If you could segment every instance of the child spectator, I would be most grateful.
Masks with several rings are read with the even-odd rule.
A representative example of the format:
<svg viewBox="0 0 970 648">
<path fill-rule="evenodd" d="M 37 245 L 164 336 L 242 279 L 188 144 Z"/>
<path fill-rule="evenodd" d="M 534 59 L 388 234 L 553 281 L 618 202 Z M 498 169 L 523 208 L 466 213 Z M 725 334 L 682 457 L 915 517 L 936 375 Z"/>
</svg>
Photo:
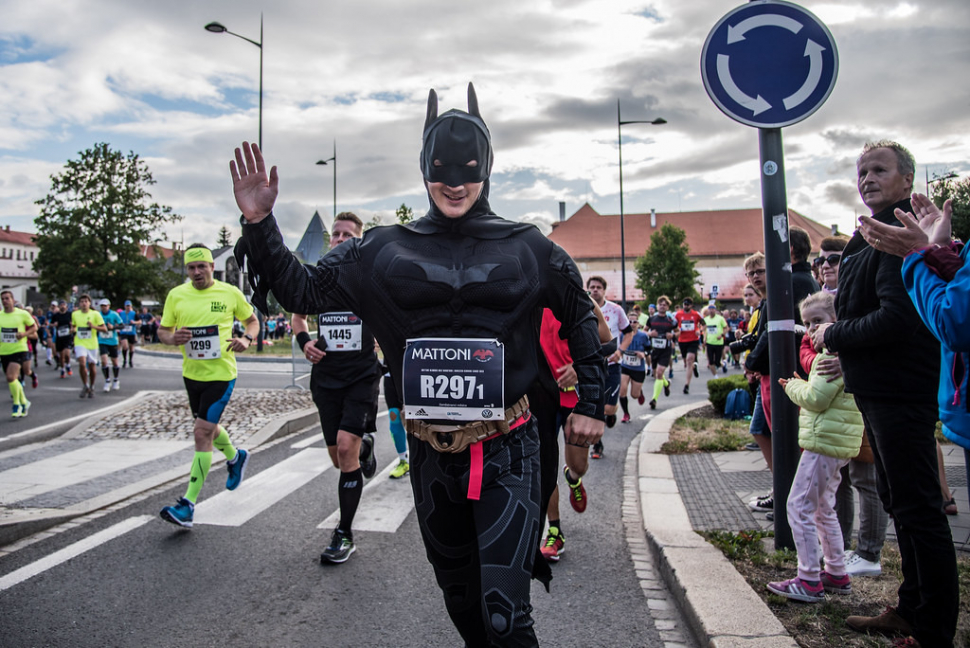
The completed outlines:
<svg viewBox="0 0 970 648">
<path fill-rule="evenodd" d="M 842 378 L 832 381 L 817 373 L 818 363 L 830 354 L 826 352 L 816 356 L 807 381 L 796 377 L 779 380 L 792 402 L 801 407 L 799 418 L 799 444 L 803 450 L 787 503 L 787 513 L 798 555 L 798 575 L 790 580 L 768 583 L 767 588 L 774 593 L 797 601 L 816 602 L 823 600 L 825 593 L 847 594 L 851 592 L 851 579 L 846 572 L 842 532 L 834 509 L 835 493 L 840 481 L 840 469 L 859 452 L 863 429 L 862 418 L 851 395 L 845 394 Z M 819 292 L 805 298 L 800 304 L 801 319 L 810 331 L 836 320 L 834 298 L 829 293 Z M 825 569 L 820 570 L 819 543 L 824 557 Z"/>
</svg>

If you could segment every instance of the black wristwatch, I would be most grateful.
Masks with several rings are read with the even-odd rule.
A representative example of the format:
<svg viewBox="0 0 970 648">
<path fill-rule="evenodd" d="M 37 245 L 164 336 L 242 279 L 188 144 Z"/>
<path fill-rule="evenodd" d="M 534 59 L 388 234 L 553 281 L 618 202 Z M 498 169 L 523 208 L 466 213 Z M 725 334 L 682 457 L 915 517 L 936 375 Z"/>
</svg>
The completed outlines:
<svg viewBox="0 0 970 648">
<path fill-rule="evenodd" d="M 245 338 L 249 340 L 250 342 L 251 343 L 255 341 L 255 339 L 250 334 L 246 333 L 242 336 Z"/>
</svg>

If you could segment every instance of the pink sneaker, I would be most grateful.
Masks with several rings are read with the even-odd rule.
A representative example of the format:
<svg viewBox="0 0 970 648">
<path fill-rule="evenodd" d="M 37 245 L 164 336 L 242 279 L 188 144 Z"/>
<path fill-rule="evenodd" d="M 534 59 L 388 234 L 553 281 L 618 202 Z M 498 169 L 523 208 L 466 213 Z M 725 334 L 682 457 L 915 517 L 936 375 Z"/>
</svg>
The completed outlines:
<svg viewBox="0 0 970 648">
<path fill-rule="evenodd" d="M 776 582 L 768 582 L 767 589 L 772 592 L 786 598 L 798 601 L 810 603 L 815 603 L 823 601 L 825 596 L 825 590 L 821 581 L 813 585 L 797 577 L 786 581 Z"/>
<path fill-rule="evenodd" d="M 852 590 L 850 576 L 846 574 L 836 577 L 823 570 L 820 576 L 820 580 L 825 592 L 842 595 L 850 594 Z"/>
<path fill-rule="evenodd" d="M 630 415 L 625 413 L 621 420 L 621 423 L 629 423 L 631 419 Z"/>
</svg>

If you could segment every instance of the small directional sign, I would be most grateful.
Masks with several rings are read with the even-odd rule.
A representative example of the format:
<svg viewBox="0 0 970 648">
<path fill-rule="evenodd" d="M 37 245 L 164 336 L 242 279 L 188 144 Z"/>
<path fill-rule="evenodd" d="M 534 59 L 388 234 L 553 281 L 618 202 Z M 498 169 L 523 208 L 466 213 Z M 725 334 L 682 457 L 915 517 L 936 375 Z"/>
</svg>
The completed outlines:
<svg viewBox="0 0 970 648">
<path fill-rule="evenodd" d="M 826 100 L 834 87 L 838 71 L 838 55 L 834 39 L 826 26 L 807 10 L 795 4 L 781 0 L 757 0 L 735 8 L 727 14 L 715 25 L 704 44 L 701 62 L 702 75 L 706 90 L 717 106 L 732 119 L 758 128 L 779 128 L 799 122 L 815 112 Z"/>
</svg>

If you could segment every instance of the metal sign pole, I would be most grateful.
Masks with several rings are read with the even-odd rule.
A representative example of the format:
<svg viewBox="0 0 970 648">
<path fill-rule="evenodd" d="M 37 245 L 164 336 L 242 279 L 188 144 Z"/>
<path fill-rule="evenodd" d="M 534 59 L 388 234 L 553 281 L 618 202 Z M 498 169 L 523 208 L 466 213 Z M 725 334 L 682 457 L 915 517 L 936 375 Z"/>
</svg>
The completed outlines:
<svg viewBox="0 0 970 648">
<path fill-rule="evenodd" d="M 779 378 L 791 378 L 795 373 L 796 350 L 795 346 L 793 297 L 787 204 L 781 128 L 761 128 L 759 132 L 767 291 L 768 319 L 767 323 L 770 365 L 770 391 L 775 527 L 775 549 L 796 549 L 787 517 L 787 500 L 799 460 L 798 429 L 798 408 L 791 402 L 778 382 Z"/>
</svg>

